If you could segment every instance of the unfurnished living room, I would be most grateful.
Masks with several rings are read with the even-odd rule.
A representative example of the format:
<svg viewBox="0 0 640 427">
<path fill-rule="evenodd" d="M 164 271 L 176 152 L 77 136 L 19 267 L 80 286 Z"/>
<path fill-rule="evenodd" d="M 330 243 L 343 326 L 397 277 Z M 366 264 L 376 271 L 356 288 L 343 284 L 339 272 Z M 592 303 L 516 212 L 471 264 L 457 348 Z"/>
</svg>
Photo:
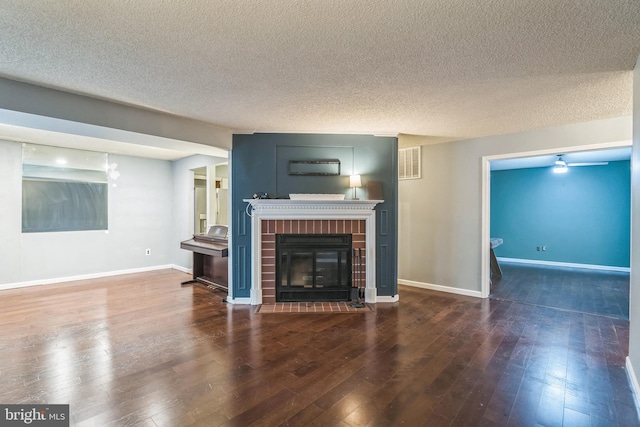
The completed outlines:
<svg viewBox="0 0 640 427">
<path fill-rule="evenodd" d="M 5 0 L 0 5 L 0 425 L 125 426 L 640 426 L 640 52 L 640 2 L 625 0 L 595 1 L 280 1 L 94 2 Z"/>
</svg>

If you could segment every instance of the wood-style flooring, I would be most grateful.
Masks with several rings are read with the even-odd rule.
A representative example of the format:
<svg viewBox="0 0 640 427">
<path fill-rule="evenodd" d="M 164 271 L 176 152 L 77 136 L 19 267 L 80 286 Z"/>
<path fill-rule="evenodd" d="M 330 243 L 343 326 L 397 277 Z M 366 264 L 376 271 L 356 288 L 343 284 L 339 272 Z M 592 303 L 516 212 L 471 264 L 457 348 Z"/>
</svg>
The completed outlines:
<svg viewBox="0 0 640 427">
<path fill-rule="evenodd" d="M 500 263 L 503 274 L 501 278 L 492 284 L 491 297 L 498 299 L 507 300 L 586 313 L 602 315 L 625 320 L 629 320 L 629 295 L 630 277 L 629 273 L 558 267 L 539 266 L 510 263 Z"/>
<path fill-rule="evenodd" d="M 90 426 L 554 426 L 640 426 L 624 367 L 629 335 L 628 321 L 510 301 L 472 298 L 401 286 L 399 303 L 376 305 L 375 311 L 355 314 L 262 314 L 247 306 L 232 306 L 221 301 L 225 294 L 179 284 L 189 276 L 171 269 L 87 281 L 0 291 L 0 403 L 69 403 L 73 426 Z"/>
</svg>

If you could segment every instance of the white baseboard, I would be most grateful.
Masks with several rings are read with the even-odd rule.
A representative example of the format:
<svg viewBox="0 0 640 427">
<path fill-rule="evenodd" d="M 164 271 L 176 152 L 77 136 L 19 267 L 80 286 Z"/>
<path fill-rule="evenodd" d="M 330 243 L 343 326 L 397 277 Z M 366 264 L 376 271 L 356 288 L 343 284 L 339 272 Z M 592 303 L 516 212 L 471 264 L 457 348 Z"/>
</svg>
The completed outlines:
<svg viewBox="0 0 640 427">
<path fill-rule="evenodd" d="M 496 257 L 499 262 L 522 264 L 536 265 L 560 267 L 576 268 L 585 269 L 606 271 L 625 272 L 630 272 L 630 267 L 624 267 L 610 266 L 598 265 L 584 264 L 560 262 L 537 260 L 520 259 L 501 257 Z"/>
<path fill-rule="evenodd" d="M 425 289 L 456 294 L 473 297 L 482 298 L 482 295 L 480 291 L 475 291 L 439 285 L 408 280 L 403 279 L 399 279 L 398 283 L 402 285 L 410 286 Z"/>
<path fill-rule="evenodd" d="M 192 274 L 192 269 L 183 267 L 178 265 L 173 264 L 172 267 L 172 268 L 183 272 L 188 274 Z"/>
<path fill-rule="evenodd" d="M 100 278 L 105 277 L 127 274 L 145 272 L 157 270 L 174 268 L 174 265 L 168 264 L 170 265 L 162 265 L 130 269 L 105 272 L 82 275 L 63 277 L 30 281 L 5 284 L 0 284 L 0 290 L 4 290 L 34 286 L 76 281 Z"/>
<path fill-rule="evenodd" d="M 399 295 L 397 294 L 394 296 L 376 296 L 376 303 L 394 303 L 399 301 Z"/>
<path fill-rule="evenodd" d="M 632 365 L 630 358 L 627 355 L 626 360 L 626 370 L 632 390 L 636 407 L 636 410 L 640 419 L 640 386 L 639 382 Z"/>
<path fill-rule="evenodd" d="M 227 303 L 237 305 L 251 305 L 251 298 L 249 297 L 245 297 L 247 298 L 238 298 L 230 299 L 232 298 L 227 298 Z"/>
</svg>

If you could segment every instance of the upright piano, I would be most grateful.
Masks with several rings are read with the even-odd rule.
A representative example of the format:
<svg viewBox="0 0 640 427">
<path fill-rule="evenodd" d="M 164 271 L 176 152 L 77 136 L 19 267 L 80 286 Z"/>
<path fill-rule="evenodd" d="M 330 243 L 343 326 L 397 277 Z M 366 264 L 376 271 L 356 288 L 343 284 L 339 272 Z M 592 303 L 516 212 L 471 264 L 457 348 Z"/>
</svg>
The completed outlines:
<svg viewBox="0 0 640 427">
<path fill-rule="evenodd" d="M 221 225 L 214 225 L 210 227 L 205 235 L 193 235 L 193 238 L 180 243 L 181 248 L 193 252 L 193 271 L 192 280 L 183 282 L 182 285 L 199 282 L 205 285 L 221 289 L 228 291 L 228 227 Z"/>
</svg>

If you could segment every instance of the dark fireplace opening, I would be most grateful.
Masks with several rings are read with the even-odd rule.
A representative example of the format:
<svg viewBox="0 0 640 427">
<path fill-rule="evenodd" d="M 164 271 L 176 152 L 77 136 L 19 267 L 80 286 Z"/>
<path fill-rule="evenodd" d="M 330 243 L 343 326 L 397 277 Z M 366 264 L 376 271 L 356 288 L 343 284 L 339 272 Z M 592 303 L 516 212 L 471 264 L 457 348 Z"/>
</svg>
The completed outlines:
<svg viewBox="0 0 640 427">
<path fill-rule="evenodd" d="M 351 256 L 352 238 L 351 234 L 278 234 L 276 238 L 276 302 L 334 301 L 350 301 L 351 277 Z"/>
</svg>

